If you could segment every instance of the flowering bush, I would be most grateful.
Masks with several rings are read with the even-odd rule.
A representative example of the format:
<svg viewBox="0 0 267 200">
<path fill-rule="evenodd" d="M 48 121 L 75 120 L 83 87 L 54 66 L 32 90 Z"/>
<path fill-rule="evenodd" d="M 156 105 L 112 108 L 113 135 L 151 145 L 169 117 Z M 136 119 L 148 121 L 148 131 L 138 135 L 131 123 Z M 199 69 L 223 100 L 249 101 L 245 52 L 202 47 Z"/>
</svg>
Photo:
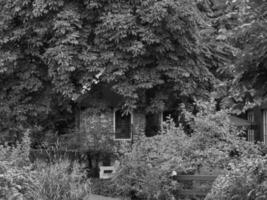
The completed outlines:
<svg viewBox="0 0 267 200">
<path fill-rule="evenodd" d="M 170 134 L 154 136 L 153 138 L 147 138 L 139 144 L 136 145 L 131 153 L 125 157 L 122 163 L 122 167 L 113 181 L 117 184 L 118 193 L 124 196 L 134 196 L 140 199 L 163 199 L 161 198 L 171 199 L 173 195 L 171 191 L 179 187 L 177 186 L 178 182 L 172 182 L 170 175 L 172 170 L 176 170 L 183 171 L 188 170 L 182 165 L 183 155 L 178 152 L 182 152 L 182 148 L 189 144 L 185 142 L 182 145 L 183 138 L 188 136 L 182 134 L 178 135 Z"/>
<path fill-rule="evenodd" d="M 233 125 L 232 124 L 229 117 L 230 113 L 228 110 L 224 110 L 216 111 L 215 106 L 215 101 L 209 102 L 198 102 L 197 104 L 200 111 L 195 115 L 189 112 L 184 111 L 187 120 L 193 132 L 189 142 L 191 143 L 190 147 L 193 152 L 192 156 L 194 156 L 197 161 L 199 165 L 207 165 L 213 167 L 218 167 L 223 169 L 227 168 L 229 163 L 235 161 L 239 162 L 240 158 L 247 157 L 252 157 L 261 154 L 259 146 L 247 141 L 242 135 L 244 135 L 244 131 L 240 128 Z"/>
<path fill-rule="evenodd" d="M 235 200 L 263 200 L 267 199 L 267 158 L 257 157 L 259 158 L 254 158 L 244 159 L 238 164 L 232 163 L 232 169 L 224 175 L 218 177 L 213 186 L 210 192 L 206 197 L 205 200 L 230 200 L 228 199 Z"/>
</svg>

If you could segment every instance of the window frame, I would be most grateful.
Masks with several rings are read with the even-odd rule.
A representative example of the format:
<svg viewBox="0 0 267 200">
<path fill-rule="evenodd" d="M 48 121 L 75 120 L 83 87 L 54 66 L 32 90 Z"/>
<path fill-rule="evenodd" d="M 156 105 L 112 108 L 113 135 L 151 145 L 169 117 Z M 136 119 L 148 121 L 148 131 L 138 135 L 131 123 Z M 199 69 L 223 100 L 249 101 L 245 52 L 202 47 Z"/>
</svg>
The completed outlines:
<svg viewBox="0 0 267 200">
<path fill-rule="evenodd" d="M 263 134 L 262 132 L 263 136 L 263 141 L 266 146 L 267 144 L 267 110 L 265 109 L 263 109 L 262 112 L 262 120 Z"/>
<path fill-rule="evenodd" d="M 251 125 L 250 127 L 247 131 L 247 141 L 251 142 L 255 142 L 255 130 L 251 128 Z M 247 112 L 247 120 L 252 123 L 256 122 L 255 121 L 255 114 L 253 110 L 251 110 Z"/>
<path fill-rule="evenodd" d="M 129 112 L 130 116 L 130 137 L 128 138 L 116 138 L 116 112 L 122 109 L 116 108 L 114 109 L 113 110 L 113 126 L 114 140 L 117 141 L 131 141 L 133 137 L 133 120 L 134 114 L 133 116 L 133 111 L 131 111 Z"/>
<path fill-rule="evenodd" d="M 255 140 L 255 133 L 254 129 L 248 129 L 247 132 L 247 139 L 249 142 L 253 142 L 254 144 Z"/>
<path fill-rule="evenodd" d="M 248 111 L 247 114 L 247 119 L 248 121 L 253 123 L 254 121 L 255 123 L 255 116 L 253 111 Z"/>
</svg>

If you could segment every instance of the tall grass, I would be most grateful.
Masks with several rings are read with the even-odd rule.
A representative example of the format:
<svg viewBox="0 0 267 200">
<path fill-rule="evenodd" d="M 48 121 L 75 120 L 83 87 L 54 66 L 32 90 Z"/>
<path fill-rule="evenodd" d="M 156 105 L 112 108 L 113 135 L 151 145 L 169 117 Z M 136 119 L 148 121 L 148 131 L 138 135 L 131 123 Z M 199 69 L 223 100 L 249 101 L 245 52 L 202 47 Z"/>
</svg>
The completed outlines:
<svg viewBox="0 0 267 200">
<path fill-rule="evenodd" d="M 35 169 L 34 171 L 36 179 L 35 186 L 31 192 L 31 196 L 35 199 L 42 200 L 80 200 L 84 198 L 91 193 L 90 188 L 90 181 L 86 177 L 85 171 L 81 167 L 81 165 L 76 162 L 71 162 L 68 160 L 61 160 L 61 159 L 53 163 L 49 163 L 39 162 L 35 163 Z"/>
</svg>

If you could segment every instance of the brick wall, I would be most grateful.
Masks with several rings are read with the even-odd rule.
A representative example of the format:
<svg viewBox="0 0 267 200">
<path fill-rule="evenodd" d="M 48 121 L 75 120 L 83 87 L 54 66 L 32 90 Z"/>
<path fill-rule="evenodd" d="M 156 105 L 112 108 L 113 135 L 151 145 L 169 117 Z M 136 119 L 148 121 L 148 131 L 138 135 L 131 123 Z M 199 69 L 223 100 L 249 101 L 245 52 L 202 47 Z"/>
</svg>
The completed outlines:
<svg viewBox="0 0 267 200">
<path fill-rule="evenodd" d="M 80 128 L 79 126 L 81 149 L 87 149 L 92 146 L 98 145 L 99 140 L 102 140 L 99 145 L 106 146 L 104 141 L 108 139 L 108 140 L 112 140 L 115 145 L 115 149 L 112 149 L 112 151 L 115 151 L 121 154 L 125 153 L 131 150 L 132 144 L 141 140 L 145 136 L 144 132 L 145 128 L 145 114 L 137 111 L 133 112 L 132 136 L 132 140 L 128 141 L 120 141 L 114 140 L 115 136 L 113 130 L 114 130 L 113 123 L 114 119 L 113 118 L 113 110 L 111 109 L 105 112 L 99 113 L 91 113 L 89 108 L 85 110 L 80 112 Z"/>
</svg>

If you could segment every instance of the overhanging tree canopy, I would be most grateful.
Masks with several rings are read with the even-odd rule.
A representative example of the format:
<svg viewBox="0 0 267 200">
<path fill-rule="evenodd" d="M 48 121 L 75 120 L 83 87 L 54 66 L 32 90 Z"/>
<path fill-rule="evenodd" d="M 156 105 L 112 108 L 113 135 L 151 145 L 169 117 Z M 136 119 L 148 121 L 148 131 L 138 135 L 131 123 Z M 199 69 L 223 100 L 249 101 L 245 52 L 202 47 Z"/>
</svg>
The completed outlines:
<svg viewBox="0 0 267 200">
<path fill-rule="evenodd" d="M 236 42 L 237 46 L 241 49 L 238 60 L 236 66 L 236 73 L 237 75 L 234 81 L 235 91 L 238 91 L 239 96 L 243 97 L 247 101 L 259 103 L 266 100 L 267 95 L 267 91 L 266 89 L 267 83 L 266 79 L 267 75 L 267 2 L 264 0 L 252 0 L 246 5 L 243 22 L 237 30 Z"/>
<path fill-rule="evenodd" d="M 105 83 L 110 84 L 113 90 L 124 97 L 126 107 L 133 107 L 144 101 L 143 97 L 149 90 L 152 95 L 146 103 L 151 106 L 162 107 L 170 93 L 176 98 L 183 96 L 192 98 L 207 95 L 207 92 L 211 91 L 216 80 L 214 73 L 219 66 L 225 64 L 225 52 L 221 49 L 222 43 L 214 41 L 209 35 L 214 30 L 199 9 L 195 1 L 178 0 L 110 1 L 82 0 L 78 1 L 50 0 L 42 0 L 12 1 L 0 0 L 0 81 L 2 86 L 0 90 L 1 106 L 1 121 L 3 126 L 7 125 L 7 121 L 14 123 L 23 121 L 31 124 L 50 123 L 53 118 L 53 123 L 68 110 L 78 97 L 90 91 L 94 84 Z"/>
<path fill-rule="evenodd" d="M 234 107 L 236 112 L 241 112 L 254 105 L 254 103 L 260 103 L 266 100 L 266 96 L 267 92 L 266 87 L 266 77 L 267 73 L 266 69 L 267 57 L 267 12 L 267 4 L 265 0 L 235 0 L 230 1 L 225 14 L 218 18 L 218 22 L 221 22 L 225 26 L 221 29 L 219 37 L 231 43 L 236 49 L 236 58 L 232 65 L 228 65 L 222 70 L 226 72 L 229 81 L 227 85 L 227 91 L 226 95 L 228 99 Z"/>
</svg>

